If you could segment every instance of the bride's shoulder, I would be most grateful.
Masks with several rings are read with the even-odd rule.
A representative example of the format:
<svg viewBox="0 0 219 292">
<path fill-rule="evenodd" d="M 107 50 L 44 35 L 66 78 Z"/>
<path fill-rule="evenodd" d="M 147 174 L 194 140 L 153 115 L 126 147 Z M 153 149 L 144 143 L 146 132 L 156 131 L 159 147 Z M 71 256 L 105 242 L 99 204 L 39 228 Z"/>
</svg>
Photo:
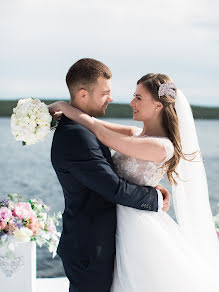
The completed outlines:
<svg viewBox="0 0 219 292">
<path fill-rule="evenodd" d="M 157 137 L 162 145 L 164 146 L 166 152 L 166 156 L 165 161 L 167 161 L 173 157 L 174 153 L 174 146 L 171 140 L 167 137 Z"/>
</svg>

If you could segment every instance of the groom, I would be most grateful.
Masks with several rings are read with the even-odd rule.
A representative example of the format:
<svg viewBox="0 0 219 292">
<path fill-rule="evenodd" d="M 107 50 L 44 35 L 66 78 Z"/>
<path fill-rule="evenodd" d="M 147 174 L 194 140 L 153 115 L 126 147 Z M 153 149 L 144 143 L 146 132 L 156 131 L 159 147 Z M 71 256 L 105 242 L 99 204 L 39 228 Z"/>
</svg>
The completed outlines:
<svg viewBox="0 0 219 292">
<path fill-rule="evenodd" d="M 111 287 L 113 271 L 115 251 L 116 211 L 116 203 L 141 210 L 158 211 L 158 198 L 160 203 L 159 210 L 163 207 L 163 198 L 160 192 L 154 188 L 147 186 L 143 187 L 129 183 L 116 175 L 109 149 L 104 145 L 88 130 L 79 124 L 69 119 L 63 115 L 55 132 L 52 145 L 51 156 L 53 166 L 63 190 L 65 201 L 65 209 L 63 215 L 63 229 L 57 252 L 62 260 L 65 272 L 70 282 L 70 292 L 109 292 Z M 108 103 L 112 102 L 111 93 L 111 72 L 107 66 L 97 60 L 89 59 L 81 59 L 72 66 L 67 73 L 66 80 L 71 97 L 70 104 L 92 116 L 99 117 L 104 116 Z M 169 194 L 167 190 L 160 188 L 165 198 L 169 205 Z"/>
</svg>

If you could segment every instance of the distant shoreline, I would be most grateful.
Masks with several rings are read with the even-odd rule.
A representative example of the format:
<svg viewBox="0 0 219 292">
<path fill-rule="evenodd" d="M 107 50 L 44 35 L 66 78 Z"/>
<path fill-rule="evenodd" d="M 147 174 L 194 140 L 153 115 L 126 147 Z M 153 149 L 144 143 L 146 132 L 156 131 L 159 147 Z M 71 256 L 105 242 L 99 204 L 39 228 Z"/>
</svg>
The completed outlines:
<svg viewBox="0 0 219 292">
<path fill-rule="evenodd" d="M 108 105 L 105 116 L 107 118 L 132 118 L 132 110 L 131 108 L 128 104 L 112 103 Z M 195 119 L 219 119 L 219 107 L 194 106 L 192 104 L 192 108 L 193 114 Z M 16 105 L 17 104 L 17 100 L 0 100 L 0 117 L 8 117 L 12 115 L 13 109 Z M 54 100 L 50 99 L 48 100 L 42 100 L 47 104 L 49 104 L 58 100 Z M 64 100 L 67 101 L 68 103 L 68 100 Z"/>
</svg>

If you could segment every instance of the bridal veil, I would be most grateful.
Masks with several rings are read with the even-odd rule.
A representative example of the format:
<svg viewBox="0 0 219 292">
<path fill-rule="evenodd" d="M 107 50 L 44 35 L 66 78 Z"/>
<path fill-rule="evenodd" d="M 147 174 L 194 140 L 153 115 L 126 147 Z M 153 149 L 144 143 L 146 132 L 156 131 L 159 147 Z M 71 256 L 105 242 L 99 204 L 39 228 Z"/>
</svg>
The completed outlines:
<svg viewBox="0 0 219 292">
<path fill-rule="evenodd" d="M 195 158 L 192 162 L 181 159 L 179 164 L 176 170 L 179 174 L 179 178 L 175 178 L 177 182 L 177 185 L 172 187 L 174 209 L 179 227 L 183 234 L 191 243 L 204 260 L 206 264 L 210 266 L 214 270 L 218 271 L 219 265 L 219 245 L 209 201 L 208 189 L 206 175 L 201 155 L 198 152 Z M 179 127 L 183 154 L 189 154 L 200 150 L 196 132 L 194 120 L 190 106 L 182 91 L 178 90 L 177 94 L 175 106 L 179 122 Z"/>
</svg>

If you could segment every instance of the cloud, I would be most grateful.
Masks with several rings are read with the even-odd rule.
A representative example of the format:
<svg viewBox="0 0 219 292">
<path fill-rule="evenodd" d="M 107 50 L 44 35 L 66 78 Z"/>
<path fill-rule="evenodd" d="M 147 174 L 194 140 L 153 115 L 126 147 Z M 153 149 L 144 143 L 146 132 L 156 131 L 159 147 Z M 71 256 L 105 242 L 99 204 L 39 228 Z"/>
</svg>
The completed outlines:
<svg viewBox="0 0 219 292">
<path fill-rule="evenodd" d="M 217 15 L 218 1 L 194 0 L 183 0 L 126 1 L 122 0 L 116 1 L 95 0 L 91 1 L 49 0 L 11 0 L 0 2 L 0 38 L 1 42 L 0 55 L 1 66 L 0 71 L 0 97 L 32 96 L 61 98 L 68 95 L 64 80 L 68 68 L 77 60 L 84 57 L 91 57 L 101 60 L 111 68 L 113 73 L 113 83 L 115 99 L 125 100 L 133 93 L 137 79 L 148 72 L 163 72 L 169 74 L 180 88 L 187 88 L 188 92 L 193 92 L 193 97 L 195 101 L 205 98 L 199 93 L 209 89 L 211 99 L 218 94 L 219 86 L 217 82 L 219 59 L 218 37 L 216 33 L 218 29 Z"/>
</svg>

